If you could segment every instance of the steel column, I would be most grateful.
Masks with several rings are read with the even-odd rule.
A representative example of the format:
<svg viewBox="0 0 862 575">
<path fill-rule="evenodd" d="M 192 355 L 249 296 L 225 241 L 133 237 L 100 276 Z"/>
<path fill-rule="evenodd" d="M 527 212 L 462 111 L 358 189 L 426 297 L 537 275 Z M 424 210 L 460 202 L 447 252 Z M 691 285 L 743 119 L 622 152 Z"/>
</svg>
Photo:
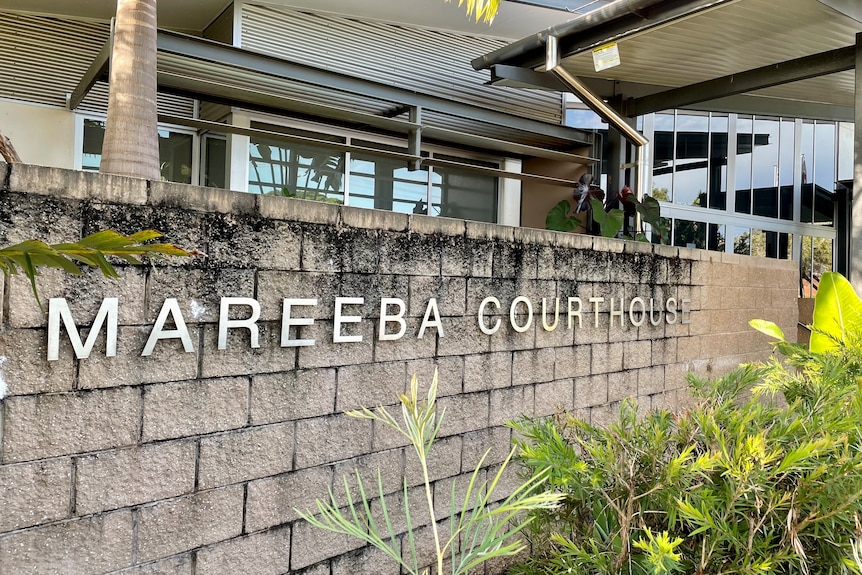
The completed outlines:
<svg viewBox="0 0 862 575">
<path fill-rule="evenodd" d="M 858 293 L 862 293 L 862 33 L 856 35 L 855 97 L 854 156 L 854 185 L 851 199 L 850 244 L 851 242 L 849 269 L 850 280 Z"/>
</svg>

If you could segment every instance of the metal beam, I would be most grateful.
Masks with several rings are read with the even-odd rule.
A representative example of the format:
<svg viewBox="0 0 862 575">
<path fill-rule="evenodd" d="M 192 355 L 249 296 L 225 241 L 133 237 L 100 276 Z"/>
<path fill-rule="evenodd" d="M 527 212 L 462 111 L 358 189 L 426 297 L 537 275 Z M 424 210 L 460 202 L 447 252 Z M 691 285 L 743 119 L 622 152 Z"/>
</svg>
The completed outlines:
<svg viewBox="0 0 862 575">
<path fill-rule="evenodd" d="M 567 92 L 568 88 L 561 83 L 555 76 L 546 72 L 537 72 L 533 70 L 516 66 L 498 64 L 491 67 L 491 79 L 490 84 L 500 86 L 535 88 L 545 89 L 563 92 Z"/>
<path fill-rule="evenodd" d="M 585 164 L 596 163 L 598 159 L 587 156 L 544 148 L 508 141 L 436 127 L 426 126 L 422 130 L 426 140 L 437 139 L 446 142 L 458 143 L 478 148 L 502 151 L 529 157 L 537 157 L 566 162 Z"/>
<path fill-rule="evenodd" d="M 165 92 L 232 105 L 237 105 L 261 111 L 281 113 L 289 111 L 312 116 L 318 116 L 362 126 L 370 126 L 394 132 L 407 133 L 419 125 L 403 120 L 379 116 L 268 93 L 199 78 L 191 78 L 187 76 L 165 72 L 158 72 L 158 86 Z"/>
<path fill-rule="evenodd" d="M 238 126 L 216 122 L 168 115 L 158 115 L 158 121 L 162 123 L 194 128 L 200 131 L 209 131 L 250 136 L 262 136 L 273 140 L 314 145 L 340 151 L 348 151 L 352 153 L 361 153 L 403 161 L 407 164 L 419 158 L 409 153 L 370 148 L 334 141 L 287 134 L 280 132 Z M 422 163 L 430 166 L 449 167 L 499 177 L 555 185 L 574 187 L 577 182 L 568 180 L 527 173 L 520 173 L 453 161 L 431 158 L 422 158 Z"/>
<path fill-rule="evenodd" d="M 627 100 L 625 106 L 626 116 L 633 117 L 645 114 L 699 103 L 723 97 L 737 95 L 775 86 L 853 69 L 855 65 L 855 46 L 850 46 L 758 68 L 634 99 Z"/>
<path fill-rule="evenodd" d="M 858 294 L 862 288 L 862 32 L 856 35 L 855 55 L 855 111 L 856 119 L 854 131 L 854 181 L 851 199 L 850 234 L 850 247 L 849 278 Z"/>
<path fill-rule="evenodd" d="M 112 47 L 112 40 L 110 37 L 100 50 L 76 86 L 68 97 L 67 106 L 69 110 L 75 110 L 83 100 L 96 82 L 107 75 Z"/>
<path fill-rule="evenodd" d="M 229 67 L 236 67 L 292 82 L 301 82 L 352 94 L 360 94 L 385 101 L 419 107 L 456 116 L 521 130 L 535 134 L 577 142 L 588 145 L 592 135 L 581 130 L 522 117 L 475 105 L 462 103 L 348 75 L 301 64 L 208 40 L 182 34 L 160 30 L 157 39 L 159 52 L 174 54 Z"/>
<path fill-rule="evenodd" d="M 856 0 L 817 0 L 822 4 L 836 11 L 861 23 L 862 23 L 862 5 Z"/>
</svg>

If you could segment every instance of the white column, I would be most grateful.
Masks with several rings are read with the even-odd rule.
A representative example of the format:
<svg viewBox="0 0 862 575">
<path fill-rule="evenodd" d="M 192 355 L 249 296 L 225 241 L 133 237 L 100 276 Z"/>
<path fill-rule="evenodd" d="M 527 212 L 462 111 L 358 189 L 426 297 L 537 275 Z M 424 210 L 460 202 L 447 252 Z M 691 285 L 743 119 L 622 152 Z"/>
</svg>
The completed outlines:
<svg viewBox="0 0 862 575">
<path fill-rule="evenodd" d="M 500 181 L 498 201 L 498 223 L 511 226 L 520 226 L 521 220 L 521 180 L 506 178 L 501 178 Z M 503 163 L 502 169 L 508 172 L 521 173 L 522 169 L 522 160 L 516 159 L 506 158 Z"/>
<path fill-rule="evenodd" d="M 248 192 L 248 179 L 249 150 L 250 140 L 249 136 L 237 134 L 228 134 L 226 150 L 226 175 L 225 180 L 230 190 Z M 228 122 L 232 125 L 246 128 L 250 127 L 250 119 L 248 115 L 233 111 Z"/>
</svg>

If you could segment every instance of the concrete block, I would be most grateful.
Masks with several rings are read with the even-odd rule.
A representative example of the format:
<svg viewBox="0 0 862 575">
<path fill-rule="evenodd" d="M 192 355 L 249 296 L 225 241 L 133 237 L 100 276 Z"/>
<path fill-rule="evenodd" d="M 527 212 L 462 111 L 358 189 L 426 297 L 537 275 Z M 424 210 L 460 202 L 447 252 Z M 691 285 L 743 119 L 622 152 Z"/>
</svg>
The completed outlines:
<svg viewBox="0 0 862 575">
<path fill-rule="evenodd" d="M 298 469 L 349 458 L 370 452 L 371 448 L 371 422 L 342 415 L 335 415 L 297 421 L 296 426 L 295 457 L 295 465 Z"/>
<path fill-rule="evenodd" d="M 80 519 L 76 519 L 16 532 L 0 539 L 0 572 L 11 575 L 30 573 L 42 575 L 97 575 L 130 566 L 132 561 L 132 515 L 129 510 Z"/>
<path fill-rule="evenodd" d="M 513 369 L 512 352 L 498 352 L 486 354 L 470 355 L 464 357 L 464 391 L 467 393 L 511 386 Z"/>
<path fill-rule="evenodd" d="M 639 393 L 639 375 L 643 370 L 630 370 L 621 372 L 613 373 L 608 374 L 608 401 L 613 402 L 617 402 L 629 398 L 637 397 Z M 661 367 L 658 369 L 663 371 Z"/>
<path fill-rule="evenodd" d="M 553 349 L 554 355 L 554 369 L 553 378 L 556 380 L 582 376 L 589 374 L 591 369 L 591 345 L 581 345 L 579 346 L 561 347 Z"/>
<path fill-rule="evenodd" d="M 450 357 L 423 359 L 406 362 L 407 371 L 406 384 L 408 389 L 414 373 L 417 377 L 420 393 L 427 393 L 435 371 L 438 373 L 438 397 L 462 394 L 464 375 L 464 360 L 458 356 L 450 356 Z"/>
<path fill-rule="evenodd" d="M 623 369 L 627 370 L 645 367 L 652 365 L 652 342 L 648 340 L 630 342 L 625 345 L 623 351 Z"/>
<path fill-rule="evenodd" d="M 144 383 L 157 383 L 192 379 L 197 376 L 200 351 L 199 346 L 199 328 L 195 326 L 188 326 L 189 334 L 195 348 L 194 352 L 185 352 L 180 339 L 159 340 L 150 356 L 142 357 L 142 353 L 150 334 L 151 327 L 122 327 L 118 328 L 117 355 L 113 357 L 105 357 L 104 339 L 97 343 L 89 358 L 78 362 L 78 389 L 90 389 L 137 385 Z"/>
<path fill-rule="evenodd" d="M 574 404 L 575 408 L 587 408 L 606 404 L 608 401 L 608 377 L 606 373 L 601 375 L 592 375 L 575 379 L 575 397 Z"/>
<path fill-rule="evenodd" d="M 470 238 L 459 236 L 446 236 L 441 238 L 442 243 L 441 270 L 443 276 L 492 277 L 493 259 L 494 244 L 491 240 Z"/>
<path fill-rule="evenodd" d="M 292 548 L 290 569 L 295 571 L 315 564 L 330 558 L 338 556 L 363 546 L 363 542 L 356 538 L 341 534 L 334 534 L 315 527 L 304 521 L 300 521 L 293 526 L 292 537 Z"/>
<path fill-rule="evenodd" d="M 380 273 L 389 274 L 434 276 L 440 274 L 442 243 L 438 236 L 410 233 L 380 232 L 379 259 Z"/>
<path fill-rule="evenodd" d="M 350 228 L 337 228 L 307 224 L 303 226 L 302 239 L 302 271 L 335 272 L 339 271 L 372 274 L 378 272 L 378 239 L 376 231 Z"/>
<path fill-rule="evenodd" d="M 449 517 L 452 509 L 452 501 L 456 511 L 461 509 L 468 495 L 470 503 L 467 507 L 468 513 L 473 507 L 473 503 L 477 495 L 483 496 L 486 490 L 481 488 L 487 476 L 485 469 L 480 470 L 477 474 L 472 490 L 468 492 L 469 486 L 474 470 L 471 469 L 456 477 L 439 480 L 433 484 L 433 492 L 435 516 L 439 520 Z"/>
<path fill-rule="evenodd" d="M 238 536 L 242 530 L 243 504 L 243 486 L 238 485 L 216 490 L 211 490 L 141 508 L 138 512 L 137 537 L 139 561 L 146 561 L 168 556 L 198 547 Z"/>
<path fill-rule="evenodd" d="M 533 322 L 528 324 L 528 319 L 526 315 L 522 314 L 517 314 L 515 320 L 519 326 L 528 326 L 526 331 L 520 332 L 514 329 L 511 324 L 506 318 L 502 318 L 501 326 L 497 333 L 491 336 L 491 344 L 490 351 L 496 352 L 502 351 L 530 350 L 535 348 L 535 334 L 537 330 L 542 328 L 536 326 L 535 317 Z M 519 309 L 523 306 L 519 305 Z"/>
<path fill-rule="evenodd" d="M 487 304 L 483 311 L 485 325 L 491 327 L 495 318 L 499 317 L 505 322 L 509 316 L 511 302 L 520 294 L 517 290 L 517 285 L 514 279 L 492 278 L 480 278 L 468 277 L 466 289 L 466 314 L 474 318 L 478 317 L 478 311 L 482 301 L 489 297 L 495 297 L 500 303 L 499 308 L 491 303 Z"/>
<path fill-rule="evenodd" d="M 210 433 L 244 427 L 248 420 L 248 396 L 249 380 L 245 378 L 223 378 L 217 379 L 152 385 L 146 387 L 144 392 L 143 441 L 150 441 Z"/>
<path fill-rule="evenodd" d="M 332 296 L 354 297 L 364 297 L 364 304 L 349 307 L 351 314 L 360 315 L 365 318 L 374 319 L 375 328 L 380 315 L 381 299 L 397 297 L 405 302 L 405 317 L 415 317 L 415 314 L 409 314 L 409 292 L 408 277 L 390 274 L 362 274 L 344 273 L 339 275 L 340 281 L 337 292 Z M 390 306 L 387 312 L 393 314 L 396 310 L 395 306 Z M 334 309 L 334 298 L 330 308 Z M 333 317 L 332 313 L 329 317 Z"/>
<path fill-rule="evenodd" d="M 333 227 L 340 226 L 342 206 L 323 202 L 299 199 L 264 195 L 255 195 L 258 212 L 262 218 L 319 224 Z"/>
<path fill-rule="evenodd" d="M 456 396 L 445 397 L 438 400 L 439 410 L 445 410 L 445 416 L 439 433 L 441 437 L 477 430 L 488 426 L 489 406 L 489 400 L 488 391 Z"/>
<path fill-rule="evenodd" d="M 407 332 L 401 339 L 390 341 L 379 341 L 377 333 L 375 333 L 374 350 L 374 361 L 379 362 L 393 362 L 398 361 L 421 360 L 427 358 L 431 358 L 436 354 L 437 346 L 436 328 L 426 329 L 422 339 L 417 338 L 421 323 L 420 319 L 407 319 Z M 390 325 L 386 328 L 388 333 L 395 330 L 397 326 Z M 375 324 L 375 329 L 379 329 Z"/>
<path fill-rule="evenodd" d="M 24 464 L 8 465 L 0 466 L 0 506 L 3 510 L 0 520 L 0 533 L 14 530 L 69 517 L 70 505 L 72 463 L 67 457 Z"/>
<path fill-rule="evenodd" d="M 203 548 L 197 554 L 196 570 L 209 575 L 234 575 L 240 573 L 253 573 L 257 575 L 279 575 L 285 572 L 290 558 L 290 530 L 285 527 L 230 540 Z"/>
<path fill-rule="evenodd" d="M 537 279 L 559 279 L 561 271 L 556 268 L 555 254 L 555 249 L 554 245 L 539 245 L 536 252 L 537 264 Z"/>
<path fill-rule="evenodd" d="M 540 349 L 521 351 L 515 351 L 513 354 L 512 367 L 512 385 L 516 386 L 528 384 L 552 381 L 554 377 L 555 353 L 554 349 L 550 348 Z"/>
<path fill-rule="evenodd" d="M 616 343 L 604 344 L 600 343 L 591 345 L 591 373 L 596 374 L 622 371 L 623 367 L 624 344 L 620 343 Z"/>
<path fill-rule="evenodd" d="M 338 369 L 337 386 L 336 411 L 340 412 L 365 407 L 372 408 L 378 405 L 387 405 L 397 402 L 400 395 L 405 392 L 406 369 L 404 362 L 391 362 L 389 363 L 375 363 L 367 365 L 345 366 Z"/>
<path fill-rule="evenodd" d="M 514 242 L 497 242 L 494 247 L 493 272 L 494 277 L 511 278 L 521 278 L 536 279 L 538 272 L 537 250 L 535 246 L 516 241 Z"/>
<path fill-rule="evenodd" d="M 149 204 L 157 208 L 178 208 L 206 213 L 235 214 L 255 214 L 257 210 L 256 203 L 256 196 L 222 189 L 187 185 L 162 181 L 150 181 Z"/>
<path fill-rule="evenodd" d="M 694 337 L 682 337 L 678 339 L 678 349 L 677 353 L 679 361 L 686 361 L 699 359 L 704 356 L 704 351 L 702 347 L 703 340 L 703 336 L 696 336 Z"/>
<path fill-rule="evenodd" d="M 297 225 L 276 220 L 264 220 L 232 214 L 213 214 L 209 219 L 208 255 L 212 261 L 218 261 L 223 267 L 286 270 L 300 269 L 300 231 Z"/>
<path fill-rule="evenodd" d="M 249 482 L 246 509 L 246 530 L 251 532 L 294 521 L 300 517 L 295 509 L 305 512 L 316 510 L 315 499 L 329 501 L 328 490 L 332 484 L 333 474 L 331 465 L 304 469 L 281 475 Z"/>
<path fill-rule="evenodd" d="M 495 426 L 504 425 L 507 421 L 514 420 L 522 416 L 532 416 L 534 412 L 534 390 L 532 386 L 520 386 L 509 388 L 492 390 L 489 392 L 490 400 L 489 426 Z"/>
<path fill-rule="evenodd" d="M 574 344 L 574 329 L 569 329 L 565 315 L 565 311 L 566 299 L 561 299 L 560 316 L 555 327 L 553 325 L 554 319 L 552 313 L 549 313 L 548 319 L 549 327 L 554 328 L 549 330 L 543 325 L 540 317 L 535 334 L 536 340 L 535 344 L 536 348 L 549 348 L 572 347 Z M 553 303 L 548 302 L 551 307 L 555 307 Z M 573 328 L 576 323 L 576 319 L 573 323 Z"/>
<path fill-rule="evenodd" d="M 444 336 L 438 338 L 438 356 L 447 356 L 484 353 L 490 351 L 492 337 L 482 333 L 475 318 L 471 317 L 453 318 L 447 322 L 444 318 Z M 493 338 L 500 338 L 498 334 Z"/>
<path fill-rule="evenodd" d="M 292 469 L 294 428 L 293 423 L 283 423 L 251 428 L 244 430 L 231 432 L 201 439 L 198 468 L 199 488 L 206 489 L 284 473 Z"/>
<path fill-rule="evenodd" d="M 218 350 L 218 327 L 214 324 L 204 324 L 203 342 L 201 348 L 201 377 L 206 378 L 266 373 L 292 370 L 296 368 L 296 347 L 281 348 L 281 325 L 276 322 L 258 322 L 258 348 L 251 348 L 250 330 L 241 328 L 228 330 L 226 349 Z M 303 327 L 300 337 L 306 339 L 306 332 Z M 308 326 L 310 331 L 319 326 L 315 325 Z"/>
<path fill-rule="evenodd" d="M 677 338 L 665 338 L 663 339 L 657 339 L 652 341 L 652 365 L 659 365 L 675 363 L 678 359 L 677 354 Z"/>
<path fill-rule="evenodd" d="M 592 305 L 588 301 L 584 300 L 582 309 L 583 321 L 583 325 L 579 326 L 575 317 L 574 330 L 574 340 L 576 345 L 605 343 L 609 341 L 610 325 L 610 318 L 608 313 L 598 313 L 598 326 L 596 326 L 596 314 Z"/>
<path fill-rule="evenodd" d="M 462 438 L 457 435 L 444 438 L 436 439 L 427 461 L 429 480 L 433 481 L 461 474 L 462 444 Z M 405 467 L 404 476 L 409 486 L 416 486 L 422 484 L 423 480 L 421 467 L 416 452 L 411 446 L 405 449 Z"/>
<path fill-rule="evenodd" d="M 192 575 L 192 561 L 191 554 L 183 554 L 166 559 L 132 567 L 121 571 L 115 572 L 111 575 Z"/>
<path fill-rule="evenodd" d="M 535 405 L 534 416 L 543 416 L 552 415 L 561 411 L 569 411 L 573 408 L 574 394 L 574 384 L 572 379 L 563 379 L 561 380 L 536 384 L 534 389 Z"/>
<path fill-rule="evenodd" d="M 77 460 L 75 511 L 79 516 L 178 496 L 192 492 L 195 487 L 195 446 L 193 441 L 177 441 L 110 451 L 82 457 Z"/>
<path fill-rule="evenodd" d="M 327 321 L 319 321 L 314 324 L 303 328 L 301 334 L 301 338 L 315 340 L 315 345 L 311 346 L 298 348 L 297 367 L 303 369 L 372 363 L 374 350 L 376 322 L 363 321 L 359 323 L 350 323 L 342 325 L 341 331 L 343 335 L 359 335 L 363 338 L 361 342 L 333 343 L 333 322 Z M 345 310 L 345 314 L 353 314 Z"/>
<path fill-rule="evenodd" d="M 424 317 L 430 299 L 435 297 L 441 316 L 461 316 L 465 314 L 466 306 L 467 278 L 423 276 L 410 276 L 409 281 L 409 299 L 410 303 L 408 312 L 409 316 L 420 318 Z"/>
<path fill-rule="evenodd" d="M 33 194 L 41 194 L 65 199 L 107 201 L 122 204 L 144 205 L 147 201 L 147 181 L 143 179 L 90 172 L 47 167 L 19 163 L 11 166 L 11 172 L 9 176 L 9 191 Z"/>
<path fill-rule="evenodd" d="M 143 322 L 146 268 L 119 265 L 114 268 L 120 278 L 106 278 L 99 271 L 84 267 L 82 275 L 71 275 L 59 270 L 46 270 L 41 272 L 37 283 L 38 295 L 46 312 L 41 310 L 32 292 L 29 280 L 22 274 L 9 277 L 9 289 L 8 310 L 5 316 L 7 325 L 12 328 L 43 327 L 47 325 L 50 298 L 65 298 L 80 332 L 84 328 L 90 328 L 105 297 L 115 297 L 119 299 L 118 320 L 119 325 L 137 325 Z M 61 331 L 61 337 L 66 338 L 65 325 Z"/>
<path fill-rule="evenodd" d="M 465 434 L 462 438 L 463 444 L 461 468 L 466 473 L 473 472 L 484 456 L 481 467 L 489 467 L 503 462 L 512 450 L 511 429 L 504 427 L 498 426 Z"/>
<path fill-rule="evenodd" d="M 256 425 L 299 419 L 335 413 L 336 369 L 314 369 L 308 370 L 256 375 L 252 377 L 250 408 L 251 424 Z"/>
<path fill-rule="evenodd" d="M 425 234 L 433 234 L 441 236 L 464 236 L 466 221 L 459 219 L 434 216 L 429 216 L 418 214 L 409 214 L 409 230 L 414 233 Z"/>
<path fill-rule="evenodd" d="M 409 215 L 407 214 L 375 209 L 370 209 L 344 206 L 340 209 L 343 224 L 346 226 L 375 230 L 383 230 L 395 232 L 405 232 L 408 228 Z"/>
<path fill-rule="evenodd" d="M 28 461 L 63 455 L 127 446 L 136 443 L 140 413 L 140 390 L 128 388 L 119 388 L 110 390 L 33 396 L 11 397 L 4 400 L 5 406 L 4 427 L 2 441 L 4 463 Z"/>
<path fill-rule="evenodd" d="M 219 268 L 202 269 L 172 268 L 159 268 L 151 272 L 147 277 L 148 303 L 145 313 L 147 322 L 155 322 L 166 298 L 177 298 L 185 323 L 190 324 L 202 322 L 214 323 L 218 321 L 220 310 L 220 301 L 222 297 L 244 297 L 253 298 L 255 294 L 255 274 L 253 269 Z M 262 320 L 273 319 L 281 320 L 280 290 L 272 288 L 265 280 L 258 290 L 261 295 L 259 300 L 263 309 Z M 266 299 L 269 294 L 280 297 L 277 305 L 269 306 L 274 298 Z M 238 317 L 240 309 L 232 310 L 231 320 Z M 268 277 L 279 272 L 260 272 Z M 288 290 L 283 297 L 293 297 Z M 270 307 L 275 307 L 277 311 L 272 311 Z"/>
<path fill-rule="evenodd" d="M 61 343 L 59 350 L 59 360 L 47 362 L 47 339 L 43 330 L 33 329 L 5 329 L 0 332 L 0 376 L 7 386 L 6 391 L 7 396 L 71 391 L 75 384 L 77 376 L 73 350 L 68 342 Z"/>
<path fill-rule="evenodd" d="M 395 449 L 362 456 L 336 464 L 334 468 L 333 492 L 339 505 L 347 506 L 348 502 L 345 484 L 350 491 L 350 496 L 355 503 L 361 502 L 361 493 L 358 487 L 357 473 L 361 481 L 368 500 L 379 497 L 378 472 L 383 489 L 383 493 L 387 495 L 403 490 L 404 464 L 404 449 Z"/>
<path fill-rule="evenodd" d="M 654 367 L 649 367 L 637 370 L 637 389 L 638 395 L 643 396 L 662 392 L 665 388 L 665 381 L 666 375 L 664 366 L 656 366 Z"/>
<path fill-rule="evenodd" d="M 514 241 L 514 227 L 474 221 L 466 221 L 465 234 L 467 238 L 476 239 L 502 240 L 510 243 Z"/>
</svg>

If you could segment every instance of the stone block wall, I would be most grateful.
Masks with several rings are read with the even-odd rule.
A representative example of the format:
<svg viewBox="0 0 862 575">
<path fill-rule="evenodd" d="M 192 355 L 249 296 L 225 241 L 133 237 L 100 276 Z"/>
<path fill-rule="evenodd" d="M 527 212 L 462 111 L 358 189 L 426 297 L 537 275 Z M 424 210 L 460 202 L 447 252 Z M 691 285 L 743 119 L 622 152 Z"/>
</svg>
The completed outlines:
<svg viewBox="0 0 862 575">
<path fill-rule="evenodd" d="M 754 316 L 776 321 L 790 334 L 796 323 L 796 270 L 789 262 L 323 204 L 22 165 L 0 165 L 0 246 L 35 237 L 56 243 L 107 228 L 127 233 L 149 228 L 163 231 L 171 242 L 205 252 L 208 256 L 141 267 L 119 266 L 120 279 L 111 281 L 90 270 L 78 277 L 50 271 L 38 278 L 41 300 L 64 297 L 84 337 L 104 298 L 118 297 L 117 357 L 105 357 L 105 333 L 100 334 L 88 359 L 77 359 L 65 330 L 61 330 L 59 360 L 47 361 L 47 321 L 22 277 L 0 282 L 0 572 L 4 574 L 296 574 L 399 573 L 378 552 L 313 528 L 299 519 L 295 509 L 308 509 L 354 469 L 371 482 L 379 469 L 394 506 L 406 477 L 409 497 L 421 498 L 416 462 L 400 437 L 377 425 L 345 416 L 342 411 L 363 405 L 394 404 L 414 372 L 426 386 L 436 367 L 445 419 L 431 469 L 437 509 L 444 515 L 453 480 L 459 491 L 486 449 L 486 473 L 493 473 L 510 449 L 509 419 L 572 409 L 596 423 L 608 422 L 623 398 L 635 397 L 644 408 L 685 406 L 685 372 L 714 375 L 771 352 L 767 340 L 745 325 Z M 250 297 L 260 304 L 259 347 L 253 348 L 249 329 L 229 329 L 225 350 L 217 349 L 220 302 L 222 297 Z M 640 315 L 611 315 L 611 297 L 627 304 L 636 297 L 690 302 L 674 323 L 633 325 Z M 166 298 L 176 298 L 193 345 L 189 353 L 178 339 L 160 340 L 151 356 L 140 356 Z M 293 316 L 314 319 L 314 324 L 291 328 L 290 338 L 316 339 L 312 347 L 281 347 L 283 298 L 318 298 L 318 306 L 295 306 Z M 402 298 L 407 333 L 397 341 L 379 340 L 380 298 Z M 364 304 L 343 306 L 342 315 L 363 317 L 340 327 L 342 335 L 363 337 L 359 342 L 333 343 L 337 297 L 362 297 Z M 417 337 L 432 298 L 437 302 L 442 330 L 432 325 Z M 486 305 L 482 326 L 501 325 L 493 336 L 481 332 L 478 314 L 483 299 L 497 297 L 501 308 Z M 569 296 L 583 299 L 583 325 L 565 315 Z M 545 323 L 552 325 L 554 300 L 561 297 L 561 314 L 555 330 L 542 326 L 542 297 L 549 303 Z M 527 329 L 526 304 L 516 305 L 513 329 L 509 305 L 519 295 L 529 298 L 535 313 Z M 419 548 L 430 564 L 430 529 L 420 529 Z M 414 503 L 416 525 L 427 525 L 430 516 Z M 247 318 L 250 307 L 235 306 L 229 318 Z M 590 297 L 605 297 L 595 314 Z M 493 564 L 487 573 L 499 573 L 505 565 Z"/>
</svg>

